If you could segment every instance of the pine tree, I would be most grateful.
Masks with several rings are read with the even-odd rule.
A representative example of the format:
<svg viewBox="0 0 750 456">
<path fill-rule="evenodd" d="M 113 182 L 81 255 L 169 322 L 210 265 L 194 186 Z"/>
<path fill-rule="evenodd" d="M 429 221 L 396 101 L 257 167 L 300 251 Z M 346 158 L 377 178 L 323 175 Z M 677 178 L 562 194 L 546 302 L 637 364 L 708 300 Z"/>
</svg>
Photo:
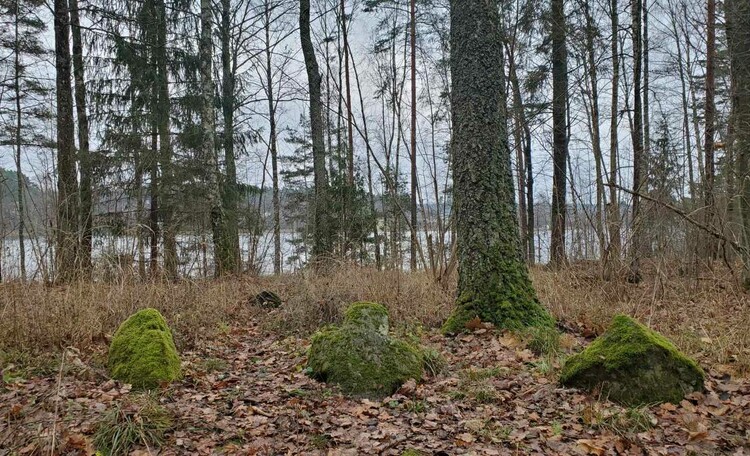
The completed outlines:
<svg viewBox="0 0 750 456">
<path fill-rule="evenodd" d="M 539 304 L 521 253 L 504 108 L 504 90 L 503 59 L 499 12 L 495 3 L 481 0 L 451 0 L 451 50 L 453 129 L 451 148 L 453 158 L 454 200 L 459 278 L 457 308 L 442 329 L 447 332 L 464 331 L 466 323 L 475 318 L 506 328 L 552 324 L 552 318 Z"/>
</svg>

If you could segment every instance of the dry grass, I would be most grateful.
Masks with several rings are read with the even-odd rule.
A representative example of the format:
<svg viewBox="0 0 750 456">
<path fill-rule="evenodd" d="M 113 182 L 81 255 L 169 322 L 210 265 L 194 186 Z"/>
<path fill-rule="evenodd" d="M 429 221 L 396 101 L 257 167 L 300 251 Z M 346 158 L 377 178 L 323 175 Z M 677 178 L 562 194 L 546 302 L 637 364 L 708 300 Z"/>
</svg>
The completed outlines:
<svg viewBox="0 0 750 456">
<path fill-rule="evenodd" d="M 307 335 L 321 325 L 338 321 L 347 305 L 354 301 L 367 300 L 380 302 L 389 308 L 394 326 L 420 324 L 436 328 L 447 318 L 452 306 L 455 280 L 446 288 L 437 285 L 428 273 L 407 273 L 349 266 L 339 268 L 328 275 L 320 276 L 308 272 L 277 277 L 244 277 L 236 279 L 167 283 L 77 284 L 65 287 L 49 287 L 39 284 L 24 285 L 13 283 L 0 285 L 0 351 L 53 352 L 70 345 L 83 350 L 106 346 L 107 338 L 125 318 L 141 307 L 156 307 L 172 325 L 179 348 L 191 347 L 197 340 L 210 338 L 230 325 L 240 326 L 251 318 L 259 318 L 270 331 Z M 750 298 L 736 287 L 728 271 L 706 273 L 697 278 L 684 278 L 667 268 L 645 274 L 648 279 L 637 285 L 618 280 L 605 281 L 600 278 L 597 264 L 588 264 L 555 272 L 542 268 L 534 268 L 532 275 L 541 300 L 557 318 L 577 327 L 600 333 L 616 313 L 629 313 L 671 338 L 681 348 L 710 365 L 732 366 L 732 370 L 747 374 L 750 370 Z M 281 308 L 269 311 L 252 307 L 253 297 L 264 289 L 278 294 L 284 302 Z"/>
<path fill-rule="evenodd" d="M 750 296 L 741 290 L 729 270 L 722 268 L 711 271 L 707 270 L 696 276 L 682 276 L 678 267 L 650 267 L 644 274 L 645 280 L 638 284 L 630 284 L 623 280 L 601 280 L 598 264 L 585 264 L 554 272 L 544 268 L 536 268 L 532 274 L 536 288 L 541 300 L 557 318 L 580 328 L 585 328 L 597 334 L 605 330 L 614 314 L 624 313 L 635 317 L 654 329 L 663 333 L 684 351 L 721 370 L 728 370 L 744 375 L 750 374 Z"/>
<path fill-rule="evenodd" d="M 143 283 L 125 282 L 120 284 L 80 283 L 62 287 L 51 287 L 36 283 L 29 284 L 7 283 L 0 286 L 0 350 L 48 351 L 70 346 L 82 349 L 105 342 L 123 320 L 140 308 L 153 307 L 159 310 L 171 324 L 179 348 L 190 347 L 195 341 L 215 334 L 228 324 L 240 325 L 249 318 L 261 318 L 269 329 L 306 334 L 324 324 L 338 321 L 349 304 L 355 301 L 368 300 L 380 302 L 389 308 L 393 321 L 408 324 L 419 323 L 436 327 L 448 316 L 452 301 L 452 291 L 438 288 L 427 273 L 407 274 L 394 271 L 380 272 L 370 268 L 348 267 L 338 269 L 325 276 L 317 276 L 307 273 L 262 278 L 246 277 L 225 280 L 183 281 L 176 283 Z M 254 296 L 263 290 L 270 290 L 280 295 L 284 303 L 280 309 L 268 311 L 253 307 Z"/>
</svg>

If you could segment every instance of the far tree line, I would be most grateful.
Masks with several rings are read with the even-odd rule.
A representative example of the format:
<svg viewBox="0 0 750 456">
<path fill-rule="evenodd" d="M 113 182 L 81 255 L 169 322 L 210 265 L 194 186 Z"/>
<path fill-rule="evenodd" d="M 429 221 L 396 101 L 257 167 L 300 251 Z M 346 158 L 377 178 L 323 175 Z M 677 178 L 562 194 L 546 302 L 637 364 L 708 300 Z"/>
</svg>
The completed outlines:
<svg viewBox="0 0 750 456">
<path fill-rule="evenodd" d="M 285 262 L 322 265 L 341 259 L 384 268 L 426 269 L 439 279 L 450 276 L 460 262 L 455 246 L 462 233 L 455 212 L 471 189 L 459 189 L 461 159 L 456 154 L 451 38 L 448 0 L 300 0 L 140 1 L 55 0 L 51 12 L 39 0 L 1 0 L 0 150 L 12 157 L 15 178 L 3 172 L 0 201 L 10 201 L 12 216 L 0 210 L 3 244 L 17 244 L 19 278 L 27 279 L 26 258 L 49 263 L 44 279 L 63 282 L 92 277 L 97 267 L 95 240 L 99 235 L 129 235 L 132 266 L 140 277 L 179 278 L 185 232 L 199 235 L 206 260 L 202 273 L 219 276 L 259 270 L 266 256 L 272 273 L 281 273 Z M 746 0 L 571 1 L 499 2 L 498 59 L 482 63 L 498 73 L 504 117 L 499 127 L 509 162 L 509 192 L 519 251 L 529 264 L 542 257 L 556 268 L 580 259 L 601 260 L 603 274 L 641 280 L 646 262 L 676 261 L 694 272 L 717 262 L 749 265 L 746 174 L 748 169 L 748 8 Z M 33 240 L 45 237 L 49 243 L 34 248 Z M 549 207 L 549 218 L 540 219 L 540 207 Z M 53 37 L 54 49 L 46 48 L 46 33 Z M 281 229 L 291 227 L 291 239 Z"/>
</svg>

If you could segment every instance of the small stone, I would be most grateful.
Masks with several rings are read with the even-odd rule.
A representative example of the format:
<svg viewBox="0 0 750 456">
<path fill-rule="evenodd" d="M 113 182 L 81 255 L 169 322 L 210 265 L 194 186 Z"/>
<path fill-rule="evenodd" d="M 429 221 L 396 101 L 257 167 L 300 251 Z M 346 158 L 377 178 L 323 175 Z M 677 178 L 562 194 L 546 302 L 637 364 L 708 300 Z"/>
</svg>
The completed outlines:
<svg viewBox="0 0 750 456">
<path fill-rule="evenodd" d="M 262 308 L 277 308 L 282 305 L 282 301 L 280 297 L 276 294 L 272 292 L 268 291 L 263 291 L 255 296 L 255 301 L 256 305 Z"/>
</svg>

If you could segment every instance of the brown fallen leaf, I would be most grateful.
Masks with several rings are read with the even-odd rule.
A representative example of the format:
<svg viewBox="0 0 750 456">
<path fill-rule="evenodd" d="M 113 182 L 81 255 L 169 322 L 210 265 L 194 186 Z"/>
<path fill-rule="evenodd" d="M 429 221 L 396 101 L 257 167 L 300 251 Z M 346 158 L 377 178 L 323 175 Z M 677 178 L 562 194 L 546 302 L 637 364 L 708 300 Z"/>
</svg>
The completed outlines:
<svg viewBox="0 0 750 456">
<path fill-rule="evenodd" d="M 473 434 L 469 433 L 463 433 L 456 436 L 456 441 L 457 445 L 461 446 L 465 446 L 472 443 L 476 441 L 476 437 Z"/>
<path fill-rule="evenodd" d="M 597 445 L 599 444 L 593 440 L 587 439 L 580 439 L 576 442 L 582 450 L 585 451 L 585 454 L 590 455 L 602 456 L 606 453 L 606 449 Z"/>
<path fill-rule="evenodd" d="M 482 324 L 481 319 L 477 316 L 467 322 L 466 322 L 465 326 L 468 330 L 473 331 L 480 329 L 482 329 Z"/>
<path fill-rule="evenodd" d="M 409 396 L 413 394 L 416 390 L 417 386 L 416 380 L 412 379 L 408 379 L 397 391 L 397 393 L 405 396 Z"/>
</svg>

